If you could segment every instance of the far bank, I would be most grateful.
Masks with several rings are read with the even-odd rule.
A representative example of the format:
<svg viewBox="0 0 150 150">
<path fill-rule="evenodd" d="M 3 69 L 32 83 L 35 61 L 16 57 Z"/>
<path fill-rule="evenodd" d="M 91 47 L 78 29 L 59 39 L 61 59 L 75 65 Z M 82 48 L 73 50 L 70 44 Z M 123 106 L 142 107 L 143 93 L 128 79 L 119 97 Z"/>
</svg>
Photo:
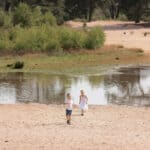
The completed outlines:
<svg viewBox="0 0 150 150">
<path fill-rule="evenodd" d="M 67 73 L 67 72 L 74 73 L 74 72 L 78 73 L 86 71 L 88 68 L 93 67 L 99 66 L 103 67 L 107 67 L 121 65 L 149 65 L 150 63 L 150 55 L 149 53 L 145 53 L 140 49 L 129 49 L 125 48 L 122 46 L 104 46 L 103 48 L 94 50 L 95 51 L 85 50 L 73 51 L 73 50 L 68 52 L 64 52 L 60 55 L 50 55 L 43 53 L 38 53 L 32 54 L 30 53 L 22 55 L 9 55 L 1 56 L 0 59 L 0 71 L 4 72 L 7 71 L 7 72 L 12 71 L 43 71 Z M 11 64 L 13 64 L 18 61 L 24 62 L 24 68 L 22 69 L 13 69 L 11 68 Z"/>
</svg>

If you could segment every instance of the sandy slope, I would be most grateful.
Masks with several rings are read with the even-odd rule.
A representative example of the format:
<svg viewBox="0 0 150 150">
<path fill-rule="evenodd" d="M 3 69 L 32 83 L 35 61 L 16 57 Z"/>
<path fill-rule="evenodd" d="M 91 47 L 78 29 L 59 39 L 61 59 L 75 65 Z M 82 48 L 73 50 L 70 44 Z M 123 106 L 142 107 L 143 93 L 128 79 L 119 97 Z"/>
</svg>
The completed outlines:
<svg viewBox="0 0 150 150">
<path fill-rule="evenodd" d="M 150 146 L 150 108 L 140 108 L 121 106 L 92 106 L 87 114 L 83 117 L 79 115 L 79 110 L 76 108 L 73 113 L 71 126 L 66 125 L 64 117 L 64 106 L 49 105 L 49 106 L 37 104 L 24 104 L 20 105 L 0 105 L 0 150 L 62 150 L 136 150 L 149 150 Z"/>
<path fill-rule="evenodd" d="M 94 21 L 96 22 L 87 23 L 87 25 L 88 27 L 99 26 L 103 27 L 105 31 L 106 35 L 106 45 L 122 45 L 126 47 L 133 48 L 140 48 L 146 51 L 146 52 L 150 52 L 150 24 L 146 23 L 143 23 L 135 25 L 134 22 L 130 22 L 112 21 Z M 76 22 L 70 21 L 65 23 L 67 25 L 75 28 L 82 27 L 83 23 L 79 22 Z M 148 33 L 145 37 L 144 34 L 146 32 Z"/>
</svg>

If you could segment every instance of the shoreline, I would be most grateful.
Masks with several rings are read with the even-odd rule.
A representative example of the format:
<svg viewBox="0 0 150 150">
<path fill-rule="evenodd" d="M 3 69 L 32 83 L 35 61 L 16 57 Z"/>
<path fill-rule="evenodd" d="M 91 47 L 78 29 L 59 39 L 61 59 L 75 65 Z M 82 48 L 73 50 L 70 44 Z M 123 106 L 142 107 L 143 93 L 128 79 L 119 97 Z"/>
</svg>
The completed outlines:
<svg viewBox="0 0 150 150">
<path fill-rule="evenodd" d="M 121 48 L 114 46 L 106 46 L 106 47 L 92 51 L 83 50 L 76 52 L 72 52 L 68 54 L 61 56 L 49 56 L 46 54 L 29 54 L 22 56 L 6 56 L 0 57 L 0 72 L 17 72 L 15 71 L 22 72 L 48 72 L 53 74 L 58 73 L 63 73 L 61 74 L 70 73 L 91 73 L 93 70 L 93 68 L 97 68 L 94 70 L 98 72 L 108 67 L 114 68 L 116 66 L 137 66 L 142 65 L 142 66 L 150 64 L 150 53 L 144 53 L 140 51 L 136 50 L 130 50 L 125 48 Z M 6 66 L 14 63 L 18 61 L 23 61 L 25 65 L 23 69 L 12 69 Z"/>
<path fill-rule="evenodd" d="M 28 149 L 33 150 L 61 150 L 63 149 L 68 150 L 73 149 L 71 150 L 86 149 L 91 150 L 95 149 L 97 150 L 101 149 L 106 150 L 128 150 L 135 149 L 139 150 L 143 149 L 145 150 L 149 150 L 150 134 L 150 118 L 149 120 L 150 107 L 115 106 L 117 105 L 106 106 L 91 106 L 85 116 L 80 116 L 80 111 L 76 107 L 73 111 L 72 120 L 72 125 L 66 125 L 65 114 L 65 107 L 62 105 L 49 105 L 37 104 L 28 104 L 6 105 L 0 105 L 0 119 L 1 117 L 0 126 L 0 143 L 1 149 L 10 150 L 14 150 L 19 149 L 24 150 Z"/>
</svg>

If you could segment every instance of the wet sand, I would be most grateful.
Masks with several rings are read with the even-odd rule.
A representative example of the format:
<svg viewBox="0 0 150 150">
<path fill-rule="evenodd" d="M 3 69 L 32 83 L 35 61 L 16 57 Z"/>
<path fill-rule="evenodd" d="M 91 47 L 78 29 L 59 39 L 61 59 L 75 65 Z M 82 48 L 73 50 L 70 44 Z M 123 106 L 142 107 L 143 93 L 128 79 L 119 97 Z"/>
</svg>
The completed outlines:
<svg viewBox="0 0 150 150">
<path fill-rule="evenodd" d="M 149 150 L 150 146 L 150 108 L 138 107 L 116 106 L 91 106 L 88 112 L 84 117 L 80 116 L 80 112 L 77 107 L 74 109 L 72 119 L 72 125 L 66 125 L 64 113 L 65 109 L 63 105 L 53 105 L 31 104 L 19 104 L 17 105 L 0 105 L 0 150 L 62 150 L 136 150 Z"/>
</svg>

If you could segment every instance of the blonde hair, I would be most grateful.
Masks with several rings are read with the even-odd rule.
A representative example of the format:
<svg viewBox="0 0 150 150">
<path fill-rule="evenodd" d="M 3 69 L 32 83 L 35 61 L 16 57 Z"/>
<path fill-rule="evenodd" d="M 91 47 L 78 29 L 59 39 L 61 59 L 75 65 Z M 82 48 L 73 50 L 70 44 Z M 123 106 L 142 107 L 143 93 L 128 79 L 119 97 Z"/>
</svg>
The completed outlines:
<svg viewBox="0 0 150 150">
<path fill-rule="evenodd" d="M 81 93 L 84 94 L 84 90 L 80 90 Z"/>
</svg>

